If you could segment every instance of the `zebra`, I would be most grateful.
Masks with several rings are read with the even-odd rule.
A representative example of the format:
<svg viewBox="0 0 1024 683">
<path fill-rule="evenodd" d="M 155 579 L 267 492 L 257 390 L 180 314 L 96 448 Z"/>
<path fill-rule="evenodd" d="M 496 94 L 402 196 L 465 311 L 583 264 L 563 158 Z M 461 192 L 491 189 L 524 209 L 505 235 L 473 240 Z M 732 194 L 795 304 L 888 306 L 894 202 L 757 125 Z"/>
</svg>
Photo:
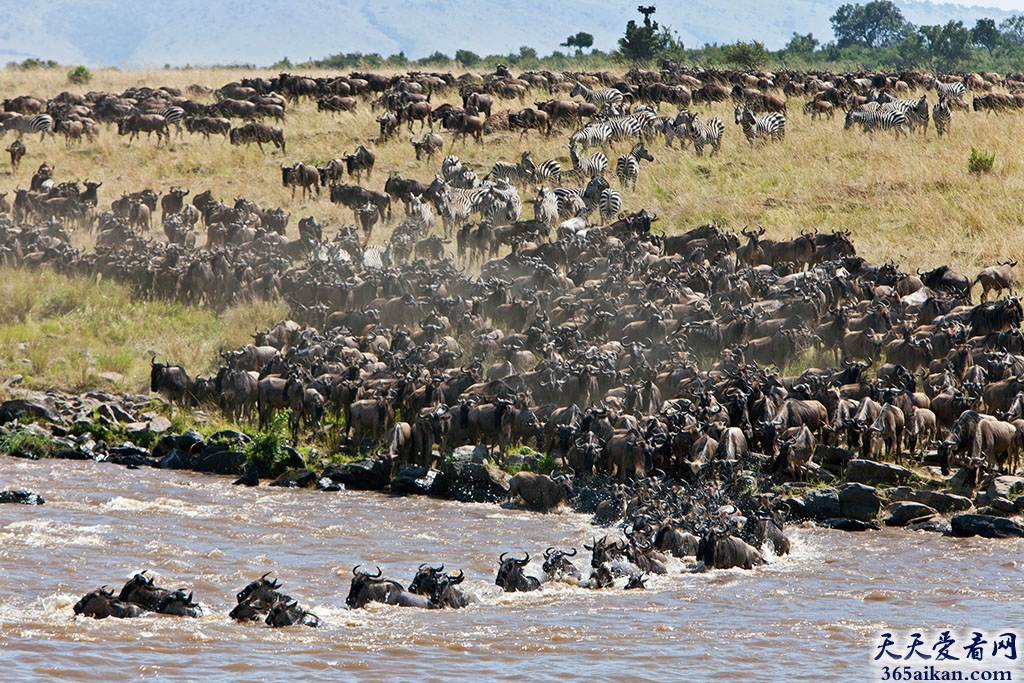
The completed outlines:
<svg viewBox="0 0 1024 683">
<path fill-rule="evenodd" d="M 505 181 L 499 180 L 496 184 L 488 188 L 483 197 L 482 215 L 493 225 L 505 225 L 514 223 L 520 220 L 522 213 L 522 203 L 516 188 Z"/>
<path fill-rule="evenodd" d="M 752 148 L 757 139 L 770 139 L 774 141 L 784 140 L 786 117 L 779 113 L 770 113 L 760 116 L 755 116 L 746 106 L 741 105 L 736 107 L 734 112 L 736 124 L 741 125 L 743 132 Z"/>
<path fill-rule="evenodd" d="M 908 125 L 911 130 L 915 129 L 918 125 L 922 126 L 922 132 L 926 133 L 930 116 L 928 104 L 926 95 L 922 95 L 920 99 L 899 99 L 886 103 L 880 105 L 879 110 L 884 111 L 898 110 L 902 111 L 907 118 Z"/>
<path fill-rule="evenodd" d="M 952 109 L 949 100 L 945 98 L 940 98 L 938 102 L 933 106 L 932 116 L 938 136 L 942 137 L 944 133 L 950 129 L 952 118 Z"/>
<path fill-rule="evenodd" d="M 445 188 L 439 195 L 437 203 L 438 212 L 442 219 L 446 239 L 450 237 L 454 228 L 458 228 L 468 223 L 474 207 L 472 198 L 467 193 L 457 192 L 452 188 Z"/>
<path fill-rule="evenodd" d="M 485 182 L 489 180 L 504 180 L 510 183 L 517 184 L 523 184 L 534 181 L 534 172 L 526 166 L 523 162 L 519 163 L 502 161 L 497 161 L 493 166 L 491 170 L 483 179 Z M 523 152 L 524 161 L 529 154 L 528 152 Z"/>
<path fill-rule="evenodd" d="M 581 158 L 578 153 L 578 148 L 575 141 L 570 141 L 568 148 L 574 169 L 582 178 L 589 178 L 594 176 L 603 175 L 607 168 L 608 160 L 606 155 L 601 152 L 595 152 L 588 156 Z"/>
<path fill-rule="evenodd" d="M 549 183 L 553 185 L 558 185 L 561 181 L 561 165 L 556 159 L 549 159 L 536 166 L 534 170 L 535 178 L 537 183 Z"/>
<path fill-rule="evenodd" d="M 178 106 L 169 106 L 159 113 L 165 118 L 167 125 L 174 125 L 177 129 L 179 139 L 183 136 L 182 122 L 185 116 L 185 112 L 183 108 Z"/>
<path fill-rule="evenodd" d="M 617 191 L 610 188 L 605 188 L 599 196 L 598 207 L 602 222 L 608 221 L 619 213 L 622 207 L 622 201 L 621 194 Z"/>
<path fill-rule="evenodd" d="M 680 126 L 685 126 L 686 134 L 693 143 L 697 155 L 702 157 L 705 145 L 711 145 L 711 151 L 710 156 L 714 156 L 720 149 L 721 143 L 725 128 L 723 121 L 717 117 L 710 118 L 705 121 L 700 120 L 697 113 L 683 110 L 676 120 L 682 119 Z"/>
<path fill-rule="evenodd" d="M 613 134 L 612 126 L 606 122 L 601 123 L 592 123 L 588 124 L 573 134 L 570 139 L 581 145 L 585 149 L 592 147 L 606 147 L 610 144 Z"/>
<path fill-rule="evenodd" d="M 908 123 L 906 115 L 900 110 L 885 110 L 879 109 L 873 111 L 853 110 L 847 111 L 844 129 L 848 129 L 855 123 L 861 124 L 863 132 L 871 133 L 876 129 L 893 130 L 896 136 L 903 135 L 908 135 L 907 125 Z"/>
<path fill-rule="evenodd" d="M 578 95 L 583 97 L 585 101 L 600 108 L 606 106 L 621 106 L 623 99 L 623 93 L 615 88 L 611 88 L 600 90 L 593 90 L 588 88 L 578 81 L 577 81 L 569 96 L 574 97 Z"/>
<path fill-rule="evenodd" d="M 637 139 L 641 138 L 642 128 L 641 121 L 631 115 L 611 117 L 603 122 L 608 126 L 611 132 L 610 137 L 611 141 L 617 142 L 622 140 Z"/>
<path fill-rule="evenodd" d="M 0 134 L 4 134 L 9 130 L 14 130 L 18 132 L 19 141 L 25 133 L 41 133 L 41 141 L 45 140 L 46 133 L 55 138 L 54 123 L 53 118 L 47 114 L 41 114 L 33 116 L 13 116 L 0 124 Z"/>
<path fill-rule="evenodd" d="M 954 99 L 962 99 L 966 90 L 962 81 L 956 81 L 948 83 L 940 81 L 933 77 L 928 83 L 929 89 L 933 88 L 936 90 L 940 100 L 945 99 L 949 100 Z"/>
<path fill-rule="evenodd" d="M 559 218 L 565 220 L 589 212 L 589 208 L 583 198 L 583 190 L 580 188 L 570 188 L 558 187 L 553 190 L 557 204 Z"/>
<path fill-rule="evenodd" d="M 635 188 L 639 173 L 641 159 L 647 160 L 653 162 L 654 158 L 647 149 L 644 142 L 638 142 L 633 147 L 629 153 L 619 157 L 616 164 L 616 174 L 620 182 L 624 186 L 630 183 Z"/>
</svg>

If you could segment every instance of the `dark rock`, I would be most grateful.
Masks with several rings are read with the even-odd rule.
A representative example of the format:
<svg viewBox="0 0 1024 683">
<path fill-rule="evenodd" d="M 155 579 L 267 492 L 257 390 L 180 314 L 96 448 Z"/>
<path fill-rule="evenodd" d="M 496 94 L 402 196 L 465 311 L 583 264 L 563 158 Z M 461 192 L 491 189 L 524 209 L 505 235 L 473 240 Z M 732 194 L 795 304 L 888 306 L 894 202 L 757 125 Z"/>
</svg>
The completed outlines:
<svg viewBox="0 0 1024 683">
<path fill-rule="evenodd" d="M 94 458 L 89 454 L 80 449 L 62 448 L 55 452 L 54 457 L 58 459 L 79 460 L 89 460 Z M 12 453 L 17 457 L 29 457 L 36 460 L 35 456 L 31 456 L 28 454 L 22 455 L 18 453 Z"/>
<path fill-rule="evenodd" d="M 951 530 L 951 526 L 949 521 L 939 515 L 932 515 L 932 516 L 910 521 L 906 528 L 910 530 L 921 531 L 945 534 L 949 534 Z"/>
<path fill-rule="evenodd" d="M 158 467 L 160 460 L 152 457 L 149 451 L 130 444 L 123 444 L 120 446 L 112 447 L 107 449 L 106 453 L 101 458 L 97 458 L 98 461 L 103 461 L 125 466 L 134 467 Z"/>
<path fill-rule="evenodd" d="M 838 517 L 842 517 L 838 490 L 831 488 L 823 488 L 810 490 L 803 495 L 803 501 L 806 511 L 808 517 L 816 519 L 825 519 Z"/>
<path fill-rule="evenodd" d="M 951 534 L 959 537 L 980 536 L 987 538 L 1003 538 L 1024 537 L 1024 526 L 1018 522 L 1007 518 L 977 514 L 961 514 L 951 518 Z"/>
<path fill-rule="evenodd" d="M 819 444 L 815 447 L 814 456 L 814 460 L 824 466 L 837 466 L 841 468 L 845 468 L 849 461 L 856 457 L 856 453 L 849 449 L 839 447 L 829 446 L 825 444 Z"/>
<path fill-rule="evenodd" d="M 240 451 L 231 450 L 226 446 L 221 445 L 217 446 L 209 446 L 192 458 L 192 470 L 198 472 L 231 475 L 237 474 L 247 459 L 247 455 Z"/>
<path fill-rule="evenodd" d="M 38 494 L 25 490 L 7 490 L 5 491 L 0 491 L 0 503 L 11 503 L 31 505 L 43 505 L 46 501 Z"/>
<path fill-rule="evenodd" d="M 430 491 L 430 495 L 466 502 L 499 502 L 507 496 L 510 476 L 495 466 L 473 463 L 450 462 L 443 464 L 440 475 L 436 477 Z"/>
<path fill-rule="evenodd" d="M 0 424 L 5 424 L 26 417 L 36 420 L 46 420 L 52 422 L 60 422 L 62 417 L 51 407 L 42 402 L 23 399 L 10 399 L 0 404 Z"/>
<path fill-rule="evenodd" d="M 869 530 L 878 530 L 880 528 L 877 522 L 869 522 L 845 518 L 832 518 L 819 522 L 821 526 L 832 528 L 839 530 L 853 532 L 861 532 Z"/>
<path fill-rule="evenodd" d="M 277 486 L 303 488 L 315 488 L 318 481 L 318 476 L 313 470 L 306 468 L 296 470 L 290 470 L 281 474 L 278 478 L 269 484 L 269 486 Z"/>
<path fill-rule="evenodd" d="M 889 516 L 885 520 L 885 525 L 900 527 L 905 526 L 913 520 L 938 514 L 935 509 L 923 504 L 909 501 L 900 501 L 889 504 L 888 509 Z"/>
<path fill-rule="evenodd" d="M 289 445 L 285 444 L 280 448 L 286 457 L 283 463 L 284 467 L 291 470 L 298 469 L 302 469 L 306 468 L 307 464 L 304 458 L 296 449 Z"/>
<path fill-rule="evenodd" d="M 798 497 L 784 499 L 783 503 L 787 506 L 789 513 L 789 517 L 792 519 L 806 519 L 810 517 L 807 510 L 807 507 L 802 499 Z"/>
<path fill-rule="evenodd" d="M 173 434 L 165 434 L 158 439 L 152 450 L 154 456 L 158 458 L 162 458 L 171 451 L 180 448 L 177 446 L 178 436 Z M 146 439 L 150 438 L 150 433 L 147 426 L 141 432 L 136 432 L 140 437 L 139 441 L 145 443 Z M 188 452 L 188 448 L 179 450 Z"/>
<path fill-rule="evenodd" d="M 1007 498 L 997 497 L 998 498 L 991 499 L 986 509 L 997 516 L 1010 516 L 1016 514 L 1016 509 L 1014 503 Z"/>
<path fill-rule="evenodd" d="M 423 467 L 415 466 L 402 469 L 391 482 L 391 489 L 394 493 L 418 495 L 427 495 L 439 473 L 437 469 L 428 469 Z"/>
<path fill-rule="evenodd" d="M 241 476 L 233 482 L 233 485 L 241 485 L 253 487 L 259 485 L 258 469 L 252 461 L 247 461 L 243 466 Z"/>
<path fill-rule="evenodd" d="M 336 482 L 326 477 L 322 477 L 318 483 L 319 490 L 327 492 L 336 492 L 346 490 L 343 484 Z"/>
<path fill-rule="evenodd" d="M 972 499 L 975 486 L 976 471 L 965 468 L 961 468 L 951 476 L 948 482 L 948 487 L 952 493 Z"/>
<path fill-rule="evenodd" d="M 873 487 L 858 483 L 847 483 L 839 486 L 839 498 L 840 510 L 843 517 L 864 521 L 869 521 L 876 518 L 881 508 L 881 501 L 876 491 Z"/>
<path fill-rule="evenodd" d="M 222 430 L 210 436 L 208 442 L 210 444 L 233 444 L 237 446 L 247 445 L 251 442 L 251 438 L 244 433 L 233 430 Z"/>
<path fill-rule="evenodd" d="M 340 465 L 330 465 L 324 469 L 323 476 L 337 482 L 343 483 L 348 490 L 384 490 L 390 483 L 390 465 L 387 461 L 380 459 L 368 459 Z"/>
<path fill-rule="evenodd" d="M 174 447 L 189 453 L 200 452 L 205 448 L 207 444 L 200 433 L 193 429 L 190 429 L 182 434 L 174 438 Z"/>
<path fill-rule="evenodd" d="M 846 477 L 849 481 L 879 485 L 880 484 L 892 484 L 896 485 L 908 482 L 915 476 L 912 470 L 894 464 L 862 459 L 853 459 L 847 464 Z"/>
<path fill-rule="evenodd" d="M 992 479 L 988 484 L 985 491 L 984 497 L 979 496 L 978 505 L 991 505 L 993 501 L 999 498 L 1008 499 L 1012 499 L 1017 497 L 1024 493 L 1024 478 L 1015 476 L 999 476 Z"/>
<path fill-rule="evenodd" d="M 893 501 L 907 501 L 920 503 L 933 508 L 941 513 L 958 512 L 969 510 L 972 506 L 971 500 L 962 496 L 953 494 L 933 491 L 917 490 L 905 486 L 891 489 L 887 492 L 889 497 Z"/>
<path fill-rule="evenodd" d="M 173 449 L 160 458 L 157 466 L 162 469 L 170 469 L 174 470 L 183 469 L 191 469 L 193 464 L 191 455 L 184 451 L 177 449 Z"/>
</svg>

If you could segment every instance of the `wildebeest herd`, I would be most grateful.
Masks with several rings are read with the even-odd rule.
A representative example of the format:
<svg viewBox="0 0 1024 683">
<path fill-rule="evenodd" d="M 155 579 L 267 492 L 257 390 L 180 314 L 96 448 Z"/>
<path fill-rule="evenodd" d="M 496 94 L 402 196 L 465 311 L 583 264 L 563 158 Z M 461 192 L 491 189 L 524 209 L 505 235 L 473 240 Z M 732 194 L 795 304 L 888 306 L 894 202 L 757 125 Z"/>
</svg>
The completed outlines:
<svg viewBox="0 0 1024 683">
<path fill-rule="evenodd" d="M 1024 437 L 1024 316 L 1010 259 L 970 276 L 947 266 L 915 274 L 892 260 L 876 265 L 857 255 L 849 231 L 806 229 L 791 239 L 766 238 L 764 227 L 733 232 L 711 224 L 668 235 L 653 212 L 623 209 L 623 196 L 607 182 L 608 157 L 587 147 L 628 147 L 614 167 L 626 197 L 642 171 L 658 163 L 647 147 L 660 137 L 718 151 L 725 125 L 688 109 L 664 119 L 654 107 L 735 99 L 735 121 L 750 142 L 785 139 L 785 100 L 768 90 L 804 99 L 812 117 L 843 105 L 868 130 L 928 122 L 926 99 L 898 99 L 915 86 L 938 89 L 946 131 L 950 109 L 962 106 L 963 87 L 991 89 L 991 75 L 946 82 L 915 74 L 759 74 L 697 70 L 666 64 L 661 73 L 631 70 L 620 79 L 601 74 L 496 73 L 476 83 L 438 75 L 249 79 L 220 88 L 216 103 L 201 105 L 168 88 L 5 101 L 4 131 L 42 132 L 94 129 L 91 124 L 116 123 L 125 136 L 145 132 L 169 139 L 168 122 L 194 132 L 285 148 L 283 130 L 251 119 L 284 119 L 288 104 L 315 97 L 320 111 L 345 112 L 359 105 L 382 109 L 377 145 L 387 145 L 404 123 L 477 139 L 508 129 L 543 132 L 569 126 L 570 172 L 554 160 L 495 161 L 484 179 L 450 154 L 432 180 L 388 175 L 380 191 L 340 181 L 373 177 L 375 154 L 364 144 L 320 167 L 300 162 L 280 168 L 282 184 L 311 197 L 329 185 L 329 199 L 350 209 L 355 222 L 328 238 L 314 215 L 298 221 L 298 238 L 287 237 L 290 213 L 239 197 L 231 205 L 185 187 L 126 193 L 101 212 L 97 181 L 57 181 L 53 165 L 43 164 L 10 204 L 0 195 L 0 260 L 8 267 L 51 265 L 56 271 L 123 282 L 140 296 L 172 299 L 219 308 L 259 298 L 286 300 L 292 315 L 239 349 L 223 351 L 217 373 L 201 378 L 170 362 L 152 361 L 151 388 L 180 406 L 220 409 L 231 419 L 268 425 L 276 412 L 287 409 L 293 441 L 333 435 L 341 450 L 382 460 L 392 474 L 435 467 L 459 446 L 482 444 L 501 465 L 514 443 L 542 452 L 559 473 L 520 472 L 510 481 L 510 495 L 545 511 L 578 498 L 582 482 L 606 481 L 596 519 L 624 525 L 623 539 L 592 539 L 592 587 L 624 577 L 631 588 L 664 569 L 665 553 L 697 557 L 708 567 L 756 566 L 766 538 L 782 553 L 780 482 L 842 478 L 852 459 L 936 467 L 935 478 L 961 468 L 958 490 L 978 484 L 980 474 L 1016 473 Z M 357 567 L 349 606 L 375 602 L 460 607 L 462 576 L 435 571 L 413 582 L 421 594 Z M 250 618 L 296 623 L 318 622 L 264 578 L 268 591 L 251 590 L 237 607 Z M 81 609 L 125 617 L 164 605 L 136 603 L 101 589 Z M 540 583 L 522 572 L 530 556 L 503 555 L 498 580 L 506 590 L 530 590 Z M 521 99 L 542 88 L 555 97 L 518 111 L 492 113 L 496 100 Z M 578 578 L 566 551 L 545 552 L 545 571 Z M 97 233 L 94 252 L 73 249 L 68 231 L 84 225 Z M 412 143 L 416 156 L 434 157 L 445 141 L 432 131 Z M 431 105 L 430 96 L 458 87 L 464 105 Z M 533 219 L 524 219 L 520 188 L 537 186 Z M 166 242 L 146 239 L 160 201 Z M 164 608 L 193 610 L 192 596 L 177 590 Z M 393 226 L 383 245 L 372 238 L 376 225 Z M 10 147 L 13 166 L 24 152 L 24 144 Z M 206 228 L 205 246 L 196 244 L 200 224 Z M 236 129 L 225 116 L 250 120 Z"/>
</svg>

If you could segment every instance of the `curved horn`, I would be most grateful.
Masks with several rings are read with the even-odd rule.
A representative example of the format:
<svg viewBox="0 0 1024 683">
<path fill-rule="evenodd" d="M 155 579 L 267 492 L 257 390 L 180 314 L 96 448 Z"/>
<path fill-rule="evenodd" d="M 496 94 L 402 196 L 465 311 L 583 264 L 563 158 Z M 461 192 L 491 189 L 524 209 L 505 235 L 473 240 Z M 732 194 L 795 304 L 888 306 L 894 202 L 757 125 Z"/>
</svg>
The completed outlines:
<svg viewBox="0 0 1024 683">
<path fill-rule="evenodd" d="M 565 551 L 564 550 L 562 554 L 567 557 L 571 557 L 576 555 L 578 551 L 574 546 L 572 549 L 571 547 L 571 552 Z"/>
</svg>

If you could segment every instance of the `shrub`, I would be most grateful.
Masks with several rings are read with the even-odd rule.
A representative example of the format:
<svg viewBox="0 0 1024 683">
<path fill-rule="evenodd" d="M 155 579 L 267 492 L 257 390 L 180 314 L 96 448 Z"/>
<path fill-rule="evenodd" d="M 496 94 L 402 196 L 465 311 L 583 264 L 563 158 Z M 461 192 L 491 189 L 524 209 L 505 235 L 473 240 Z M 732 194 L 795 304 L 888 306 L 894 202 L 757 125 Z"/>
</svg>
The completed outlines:
<svg viewBox="0 0 1024 683">
<path fill-rule="evenodd" d="M 987 154 L 979 150 L 972 146 L 968 164 L 969 172 L 978 174 L 990 172 L 993 166 L 995 153 Z"/>
<path fill-rule="evenodd" d="M 274 415 L 267 426 L 252 437 L 252 441 L 247 448 L 247 456 L 265 476 L 275 477 L 281 474 L 285 469 L 286 456 L 282 449 L 288 429 L 290 410 L 284 409 Z"/>
<path fill-rule="evenodd" d="M 78 84 L 83 84 L 87 83 L 92 79 L 93 75 L 84 65 L 79 65 L 68 71 L 68 80 L 73 83 Z"/>
</svg>

